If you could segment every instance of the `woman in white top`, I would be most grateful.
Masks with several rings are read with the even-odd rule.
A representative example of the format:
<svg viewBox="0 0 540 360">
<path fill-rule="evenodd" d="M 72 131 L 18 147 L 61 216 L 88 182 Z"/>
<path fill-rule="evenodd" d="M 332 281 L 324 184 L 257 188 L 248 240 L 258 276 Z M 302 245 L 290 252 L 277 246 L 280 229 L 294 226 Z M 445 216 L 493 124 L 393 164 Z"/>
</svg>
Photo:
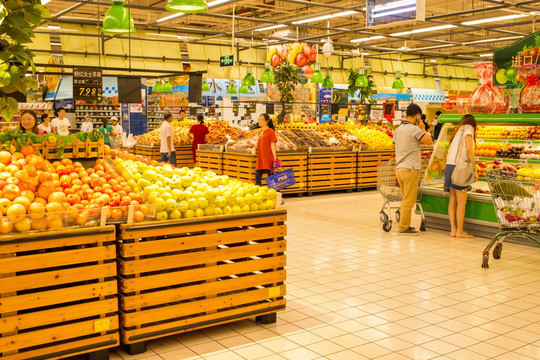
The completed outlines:
<svg viewBox="0 0 540 360">
<path fill-rule="evenodd" d="M 85 121 L 81 124 L 81 132 L 91 132 L 93 129 L 93 124 L 92 119 L 90 115 L 86 115 L 85 117 Z"/>
<path fill-rule="evenodd" d="M 450 236 L 461 238 L 473 238 L 474 236 L 469 234 L 464 231 L 464 223 L 468 187 L 464 187 L 458 186 L 452 183 L 452 174 L 458 162 L 465 161 L 469 161 L 473 164 L 475 164 L 474 150 L 476 141 L 476 132 L 477 124 L 474 116 L 468 114 L 463 116 L 450 140 L 450 144 L 445 171 L 444 190 L 450 192 L 449 206 L 448 210 L 451 228 L 451 232 Z M 474 180 L 479 178 L 477 173 Z"/>
<path fill-rule="evenodd" d="M 50 121 L 50 116 L 46 113 L 45 113 L 41 115 L 42 122 L 39 126 L 38 124 L 38 133 L 39 135 L 46 134 L 52 134 L 52 131 Z"/>
</svg>

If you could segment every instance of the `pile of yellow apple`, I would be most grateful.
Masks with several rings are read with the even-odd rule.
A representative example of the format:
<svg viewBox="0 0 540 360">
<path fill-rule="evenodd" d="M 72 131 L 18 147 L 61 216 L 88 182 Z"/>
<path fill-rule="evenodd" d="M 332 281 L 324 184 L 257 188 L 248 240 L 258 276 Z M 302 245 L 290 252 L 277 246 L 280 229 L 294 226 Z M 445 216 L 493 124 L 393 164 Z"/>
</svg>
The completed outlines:
<svg viewBox="0 0 540 360">
<path fill-rule="evenodd" d="M 391 137 L 385 133 L 374 128 L 370 127 L 361 127 L 349 129 L 350 132 L 365 144 L 367 145 L 370 150 L 389 150 L 393 148 L 393 142 Z"/>
</svg>

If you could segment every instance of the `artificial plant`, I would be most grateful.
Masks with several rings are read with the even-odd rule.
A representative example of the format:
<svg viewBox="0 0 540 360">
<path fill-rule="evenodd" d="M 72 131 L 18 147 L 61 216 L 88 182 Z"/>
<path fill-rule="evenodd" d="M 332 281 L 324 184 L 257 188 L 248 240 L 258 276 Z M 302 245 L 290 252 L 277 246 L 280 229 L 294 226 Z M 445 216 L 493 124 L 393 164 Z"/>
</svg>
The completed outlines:
<svg viewBox="0 0 540 360">
<path fill-rule="evenodd" d="M 299 82 L 298 68 L 296 65 L 292 65 L 285 62 L 283 62 L 276 67 L 274 71 L 275 81 L 281 96 L 280 101 L 282 108 L 281 113 L 277 116 L 278 124 L 282 124 L 286 115 L 285 104 L 289 103 L 293 104 L 295 99 L 293 94 L 295 87 Z"/>
<path fill-rule="evenodd" d="M 18 101 L 11 95 L 18 91 L 26 95 L 28 89 L 37 89 L 37 80 L 25 76 L 29 68 L 35 73 L 34 55 L 25 44 L 31 43 L 34 36 L 33 27 L 39 25 L 43 19 L 52 17 L 49 12 L 42 4 L 40 0 L 8 0 L 2 2 L 0 14 L 0 115 L 9 123 L 18 109 Z"/>
<path fill-rule="evenodd" d="M 360 104 L 373 104 L 376 102 L 370 98 L 376 93 L 375 84 L 373 80 L 373 76 L 370 69 L 365 69 L 365 75 L 368 81 L 367 87 L 356 87 L 356 81 L 359 75 L 359 70 L 354 68 L 349 68 L 348 89 L 348 93 L 352 98 L 358 90 L 360 94 Z"/>
</svg>

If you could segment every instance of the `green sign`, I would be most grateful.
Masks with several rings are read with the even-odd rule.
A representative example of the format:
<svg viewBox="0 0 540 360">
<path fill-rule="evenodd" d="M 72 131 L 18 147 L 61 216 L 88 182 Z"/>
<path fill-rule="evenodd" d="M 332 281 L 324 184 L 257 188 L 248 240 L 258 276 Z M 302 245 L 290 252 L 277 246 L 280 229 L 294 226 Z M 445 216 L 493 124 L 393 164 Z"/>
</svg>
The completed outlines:
<svg viewBox="0 0 540 360">
<path fill-rule="evenodd" d="M 524 72 L 523 70 L 540 64 L 540 32 L 527 36 L 511 45 L 494 51 L 494 62 L 498 69 L 493 75 L 493 84 L 497 86 L 503 86 L 511 88 L 521 87 L 522 79 Z"/>
<path fill-rule="evenodd" d="M 220 59 L 220 67 L 229 67 L 234 65 L 234 55 L 227 55 L 225 56 L 221 56 Z"/>
</svg>

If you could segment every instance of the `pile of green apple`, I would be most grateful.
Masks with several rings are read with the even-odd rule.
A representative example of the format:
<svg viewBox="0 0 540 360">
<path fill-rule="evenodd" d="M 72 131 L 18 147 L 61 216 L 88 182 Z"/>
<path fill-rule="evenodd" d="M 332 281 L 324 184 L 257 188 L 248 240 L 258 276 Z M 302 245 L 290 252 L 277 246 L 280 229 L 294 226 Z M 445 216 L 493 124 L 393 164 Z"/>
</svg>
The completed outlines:
<svg viewBox="0 0 540 360">
<path fill-rule="evenodd" d="M 277 194 L 275 190 L 232 179 L 225 175 L 219 176 L 211 171 L 205 171 L 197 167 L 190 169 L 186 167 L 180 168 L 175 168 L 168 164 L 156 166 L 133 160 L 122 160 L 118 158 L 116 161 L 125 168 L 127 172 L 136 182 L 146 195 L 148 203 L 155 204 L 156 220 L 178 219 L 243 213 L 264 210 L 274 209 Z"/>
</svg>

